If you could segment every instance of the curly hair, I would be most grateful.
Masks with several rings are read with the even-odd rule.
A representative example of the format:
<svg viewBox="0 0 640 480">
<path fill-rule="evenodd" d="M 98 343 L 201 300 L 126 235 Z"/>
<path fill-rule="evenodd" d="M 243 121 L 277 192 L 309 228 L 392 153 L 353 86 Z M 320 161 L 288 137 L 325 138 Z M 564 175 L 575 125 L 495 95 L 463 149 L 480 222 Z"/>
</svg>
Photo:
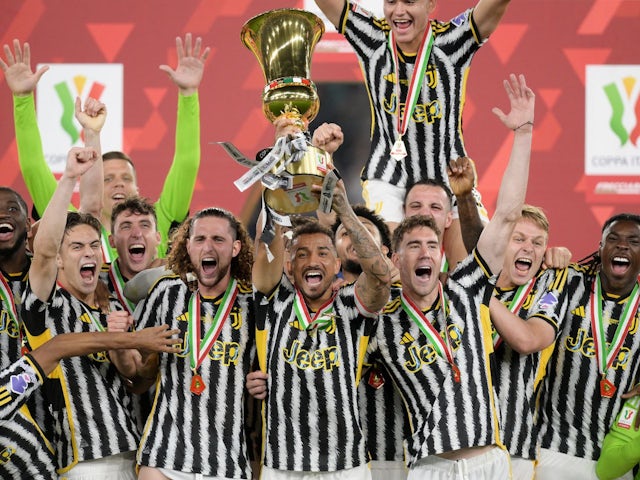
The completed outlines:
<svg viewBox="0 0 640 480">
<path fill-rule="evenodd" d="M 251 270 L 253 262 L 253 244 L 247 230 L 233 214 L 223 209 L 215 207 L 211 207 L 199 211 L 180 225 L 171 238 L 172 247 L 167 259 L 167 266 L 185 282 L 190 283 L 187 274 L 194 271 L 194 266 L 191 261 L 187 249 L 187 242 L 193 232 L 193 226 L 198 219 L 206 217 L 222 218 L 227 220 L 234 235 L 233 240 L 241 240 L 241 249 L 238 255 L 231 260 L 231 275 L 239 281 L 247 283 L 251 283 Z"/>
</svg>

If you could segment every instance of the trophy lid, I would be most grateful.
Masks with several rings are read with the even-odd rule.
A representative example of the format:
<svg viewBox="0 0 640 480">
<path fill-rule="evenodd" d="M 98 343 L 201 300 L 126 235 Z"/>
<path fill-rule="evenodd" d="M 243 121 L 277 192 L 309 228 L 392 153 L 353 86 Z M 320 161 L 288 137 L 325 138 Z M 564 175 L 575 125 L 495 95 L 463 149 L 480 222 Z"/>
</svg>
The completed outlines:
<svg viewBox="0 0 640 480">
<path fill-rule="evenodd" d="M 318 16 L 308 11 L 297 9 L 276 9 L 259 14 L 246 22 L 241 31 L 241 39 L 244 45 L 252 51 L 257 58 L 262 68 L 267 83 L 277 79 L 288 77 L 296 77 L 309 78 L 311 57 L 313 51 L 324 32 L 324 24 Z"/>
</svg>

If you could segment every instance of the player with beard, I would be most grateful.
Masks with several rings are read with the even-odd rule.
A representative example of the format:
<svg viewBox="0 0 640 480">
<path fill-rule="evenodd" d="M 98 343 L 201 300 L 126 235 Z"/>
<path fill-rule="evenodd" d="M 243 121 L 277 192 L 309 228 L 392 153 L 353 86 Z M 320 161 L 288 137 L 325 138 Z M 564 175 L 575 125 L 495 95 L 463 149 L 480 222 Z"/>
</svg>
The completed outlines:
<svg viewBox="0 0 640 480">
<path fill-rule="evenodd" d="M 536 479 L 596 479 L 596 464 L 604 437 L 624 403 L 626 393 L 639 394 L 636 385 L 640 362 L 640 337 L 638 333 L 640 294 L 640 215 L 623 213 L 612 216 L 603 225 L 599 248 L 585 264 L 569 267 L 566 289 L 570 292 L 565 316 L 554 352 L 549 362 L 548 371 L 541 400 L 540 461 L 536 469 Z"/>
<path fill-rule="evenodd" d="M 149 378 L 156 381 L 156 394 L 136 458 L 141 466 L 139 479 L 179 479 L 196 477 L 206 479 L 250 479 L 251 475 L 244 426 L 244 380 L 255 358 L 254 319 L 251 285 L 252 245 L 244 226 L 229 212 L 219 208 L 207 208 L 198 212 L 181 226 L 175 236 L 167 265 L 175 275 L 161 278 L 153 287 L 136 314 L 136 324 L 138 328 L 164 322 L 179 330 L 180 353 L 161 355 L 158 367 Z"/>
<path fill-rule="evenodd" d="M 493 109 L 505 126 L 514 131 L 514 141 L 510 159 L 503 177 L 494 216 L 482 232 L 476 249 L 449 276 L 444 286 L 439 280 L 438 273 L 442 259 L 440 233 L 433 219 L 425 216 L 408 217 L 394 230 L 392 260 L 399 270 L 402 286 L 382 312 L 376 333 L 370 344 L 370 354 L 386 363 L 390 375 L 402 395 L 410 417 L 411 434 L 406 440 L 408 479 L 421 478 L 446 479 L 456 477 L 462 471 L 468 479 L 493 478 L 510 478 L 508 455 L 504 450 L 498 426 L 498 413 L 490 369 L 492 349 L 490 344 L 491 330 L 488 307 L 493 289 L 492 276 L 502 268 L 505 250 L 511 231 L 519 218 L 524 200 L 528 176 L 535 97 L 522 78 L 511 77 L 505 86 L 512 109 L 507 116 L 498 109 Z"/>
<path fill-rule="evenodd" d="M 257 311 L 257 347 L 261 370 L 248 375 L 247 386 L 252 395 L 266 399 L 264 410 L 264 446 L 262 475 L 264 479 L 289 478 L 288 472 L 294 472 L 302 478 L 309 476 L 328 478 L 370 478 L 364 435 L 360 427 L 356 393 L 369 331 L 378 311 L 387 301 L 390 282 L 390 270 L 385 257 L 369 232 L 358 219 L 348 202 L 343 182 L 339 181 L 333 192 L 332 208 L 349 234 L 363 270 L 355 282 L 333 290 L 332 283 L 340 267 L 331 232 L 316 222 L 295 229 L 289 250 L 288 272 L 293 279 L 292 284 L 282 270 L 284 247 L 278 231 L 269 248 L 274 257 L 270 260 L 265 244 L 258 240 L 253 273 L 254 292 Z"/>
<path fill-rule="evenodd" d="M 66 211 L 77 179 L 96 163 L 97 153 L 92 148 L 71 148 L 64 173 L 40 223 L 38 234 L 34 240 L 34 252 L 22 309 L 23 318 L 31 346 L 37 348 L 55 335 L 63 333 L 105 331 L 110 311 L 123 308 L 117 301 L 98 303 L 96 289 L 101 261 L 99 222 L 91 215 Z M 104 352 L 93 355 L 64 359 L 49 377 L 45 396 L 54 417 L 54 438 L 58 473 L 70 479 L 95 478 L 135 478 L 133 454 L 139 439 L 137 429 L 130 414 L 129 398 L 121 376 Z"/>
<path fill-rule="evenodd" d="M 376 363 L 369 366 L 363 375 L 363 379 L 358 386 L 358 401 L 361 425 L 366 438 L 367 446 L 371 461 L 371 474 L 373 480 L 398 480 L 406 478 L 407 472 L 404 462 L 403 440 L 410 431 L 408 420 L 402 401 L 382 363 Z M 333 226 L 337 254 L 342 266 L 342 275 L 346 283 L 353 283 L 362 272 L 362 268 L 350 236 L 339 220 Z M 358 218 L 372 235 L 384 255 L 391 258 L 391 241 L 388 227 L 382 218 L 364 206 L 356 205 L 353 209 Z M 400 288 L 395 283 L 391 288 Z"/>
</svg>

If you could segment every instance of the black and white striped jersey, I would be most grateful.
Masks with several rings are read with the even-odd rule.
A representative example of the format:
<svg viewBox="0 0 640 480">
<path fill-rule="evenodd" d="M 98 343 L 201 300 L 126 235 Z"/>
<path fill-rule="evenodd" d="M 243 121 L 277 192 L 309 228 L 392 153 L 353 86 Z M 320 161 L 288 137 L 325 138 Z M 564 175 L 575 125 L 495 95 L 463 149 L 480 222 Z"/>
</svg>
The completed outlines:
<svg viewBox="0 0 640 480">
<path fill-rule="evenodd" d="M 406 439 L 407 466 L 411 467 L 417 461 L 427 456 L 470 447 L 496 444 L 501 445 L 498 423 L 498 413 L 490 366 L 492 359 L 491 329 L 488 306 L 493 287 L 490 271 L 480 256 L 476 253 L 466 258 L 450 276 L 443 290 L 447 301 L 447 314 L 443 310 L 443 300 L 440 296 L 431 308 L 422 313 L 443 339 L 448 334 L 454 362 L 460 371 L 460 382 L 455 381 L 453 368 L 446 359 L 439 356 L 427 337 L 409 316 L 401 304 L 401 289 L 392 289 L 392 297 L 380 316 L 375 335 L 370 341 L 369 352 L 385 364 L 407 407 L 411 428 L 410 437 Z"/>
<path fill-rule="evenodd" d="M 358 387 L 358 400 L 361 424 L 366 440 L 368 450 L 371 460 L 380 461 L 387 461 L 404 462 L 404 440 L 410 433 L 409 421 L 403 401 L 383 363 L 375 363 L 366 370 Z"/>
<path fill-rule="evenodd" d="M 407 55 L 398 51 L 400 91 L 400 99 L 396 98 L 395 85 L 397 81 L 392 54 L 388 46 L 389 25 L 383 20 L 378 20 L 356 3 L 349 0 L 343 13 L 338 30 L 345 35 L 359 59 L 365 79 L 371 105 L 371 145 L 370 154 L 362 173 L 362 180 L 381 180 L 401 188 L 425 178 L 441 180 L 448 185 L 446 167 L 451 159 L 466 156 L 462 133 L 462 109 L 465 102 L 466 84 L 472 58 L 481 45 L 477 29 L 472 20 L 471 10 L 467 10 L 448 22 L 431 21 L 434 43 L 415 108 L 403 139 L 408 153 L 404 160 L 397 161 L 391 158 L 390 152 L 397 138 L 397 112 L 399 108 L 404 113 L 406 99 L 416 55 Z"/>
<path fill-rule="evenodd" d="M 55 477 L 55 466 L 52 452 L 35 423 L 26 404 L 27 400 L 40 389 L 44 379 L 44 375 L 35 361 L 27 354 L 0 371 L 0 479 L 18 479 L 31 478 L 46 479 Z"/>
<path fill-rule="evenodd" d="M 588 274 L 588 266 L 570 266 L 566 287 L 569 292 L 567 311 L 555 349 L 548 366 L 548 371 L 541 399 L 541 424 L 540 431 L 541 447 L 573 456 L 593 460 L 598 459 L 602 442 L 624 402 L 620 395 L 631 389 L 638 381 L 640 358 L 640 335 L 638 331 L 640 317 L 637 309 L 625 340 L 605 377 L 617 388 L 613 398 L 606 398 L 601 395 L 600 384 L 601 379 L 595 354 L 594 335 L 591 324 L 592 317 L 591 292 L 595 276 Z M 604 334 L 608 345 L 612 341 L 626 305 L 631 299 L 609 295 L 603 291 L 602 306 L 602 315 L 604 322 Z"/>
<path fill-rule="evenodd" d="M 238 283 L 238 292 L 229 314 L 222 325 L 220 333 L 197 371 L 206 387 L 199 396 L 190 391 L 193 374 L 190 366 L 189 305 L 192 293 L 178 276 L 160 279 L 151 290 L 142 307 L 135 312 L 137 329 L 163 324 L 180 330 L 178 341 L 182 350 L 176 354 L 160 353 L 159 377 L 156 386 L 156 393 L 151 413 L 147 421 L 138 453 L 138 464 L 223 478 L 251 478 L 245 431 L 244 408 L 245 380 L 255 357 L 255 329 L 251 286 Z M 201 297 L 201 339 L 205 336 L 221 303 L 222 296 L 217 298 Z"/>
<path fill-rule="evenodd" d="M 7 479 L 38 478 L 52 478 L 56 474 L 52 449 L 34 415 L 34 406 L 43 406 L 42 391 L 38 384 L 31 382 L 27 385 L 15 386 L 7 385 L 0 395 L 0 410 L 4 410 L 0 416 L 0 478 Z M 21 320 L 20 307 L 27 280 L 28 265 L 24 272 L 11 275 L 1 272 L 13 298 L 14 306 L 13 310 L 3 299 L 0 311 L 0 370 L 5 371 L 12 377 L 21 374 L 9 372 L 14 368 L 32 368 L 30 361 L 22 357 L 21 349 L 24 330 Z M 19 396 L 21 408 L 16 408 L 10 413 L 4 408 L 9 408 Z M 13 381 L 22 384 L 17 376 Z M 6 291 L 7 301 L 10 297 Z"/>
<path fill-rule="evenodd" d="M 61 360 L 59 365 L 49 376 L 44 385 L 45 397 L 54 418 L 52 443 L 56 452 L 58 472 L 64 473 L 78 462 L 95 459 L 135 450 L 139 440 L 139 434 L 131 413 L 131 397 L 115 367 L 109 360 L 105 351 L 85 356 L 73 357 Z M 80 301 L 64 289 L 56 285 L 48 302 L 44 303 L 28 287 L 22 305 L 22 312 L 30 345 L 36 348 L 55 335 L 65 333 L 98 331 L 97 322 L 106 330 L 106 315 Z M 123 309 L 117 301 L 111 301 L 111 310 Z"/>
<path fill-rule="evenodd" d="M 502 341 L 497 347 L 495 352 L 496 364 L 495 385 L 499 401 L 501 417 L 501 429 L 503 440 L 511 455 L 532 460 L 537 459 L 538 443 L 538 431 L 535 420 L 538 413 L 538 400 L 549 357 L 554 348 L 553 344 L 542 351 L 526 355 L 522 355 L 512 349 L 506 342 Z M 557 333 L 563 320 L 564 292 L 567 275 L 567 269 L 548 269 L 543 271 L 535 278 L 533 287 L 519 310 L 515 314 L 524 319 L 538 317 L 549 323 Z M 516 293 L 517 288 L 502 289 L 496 288 L 495 297 L 508 307 Z"/>
<path fill-rule="evenodd" d="M 268 395 L 264 403 L 264 447 L 263 464 L 270 468 L 289 471 L 326 472 L 354 468 L 368 463 L 365 440 L 359 421 L 357 390 L 369 334 L 376 317 L 375 313 L 366 311 L 357 297 L 354 284 L 341 287 L 333 300 L 332 320 L 326 329 L 306 330 L 299 322 L 293 307 L 295 291 L 288 279 L 284 275 L 277 289 L 269 296 L 254 291 L 257 313 L 257 339 L 258 356 L 266 362 Z"/>
</svg>

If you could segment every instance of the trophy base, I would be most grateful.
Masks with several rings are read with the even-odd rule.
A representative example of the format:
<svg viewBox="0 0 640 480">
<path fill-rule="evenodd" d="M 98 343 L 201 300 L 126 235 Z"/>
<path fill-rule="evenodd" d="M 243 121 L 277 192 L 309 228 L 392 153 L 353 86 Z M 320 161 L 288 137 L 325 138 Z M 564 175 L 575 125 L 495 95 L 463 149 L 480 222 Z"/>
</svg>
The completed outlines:
<svg viewBox="0 0 640 480">
<path fill-rule="evenodd" d="M 309 145 L 308 149 L 302 159 L 297 162 L 289 164 L 285 169 L 293 178 L 293 185 L 291 189 L 265 190 L 265 202 L 278 213 L 287 215 L 308 213 L 317 210 L 319 203 L 319 195 L 312 193 L 311 185 L 322 185 L 329 166 L 333 165 L 331 156 L 323 150 Z"/>
</svg>

